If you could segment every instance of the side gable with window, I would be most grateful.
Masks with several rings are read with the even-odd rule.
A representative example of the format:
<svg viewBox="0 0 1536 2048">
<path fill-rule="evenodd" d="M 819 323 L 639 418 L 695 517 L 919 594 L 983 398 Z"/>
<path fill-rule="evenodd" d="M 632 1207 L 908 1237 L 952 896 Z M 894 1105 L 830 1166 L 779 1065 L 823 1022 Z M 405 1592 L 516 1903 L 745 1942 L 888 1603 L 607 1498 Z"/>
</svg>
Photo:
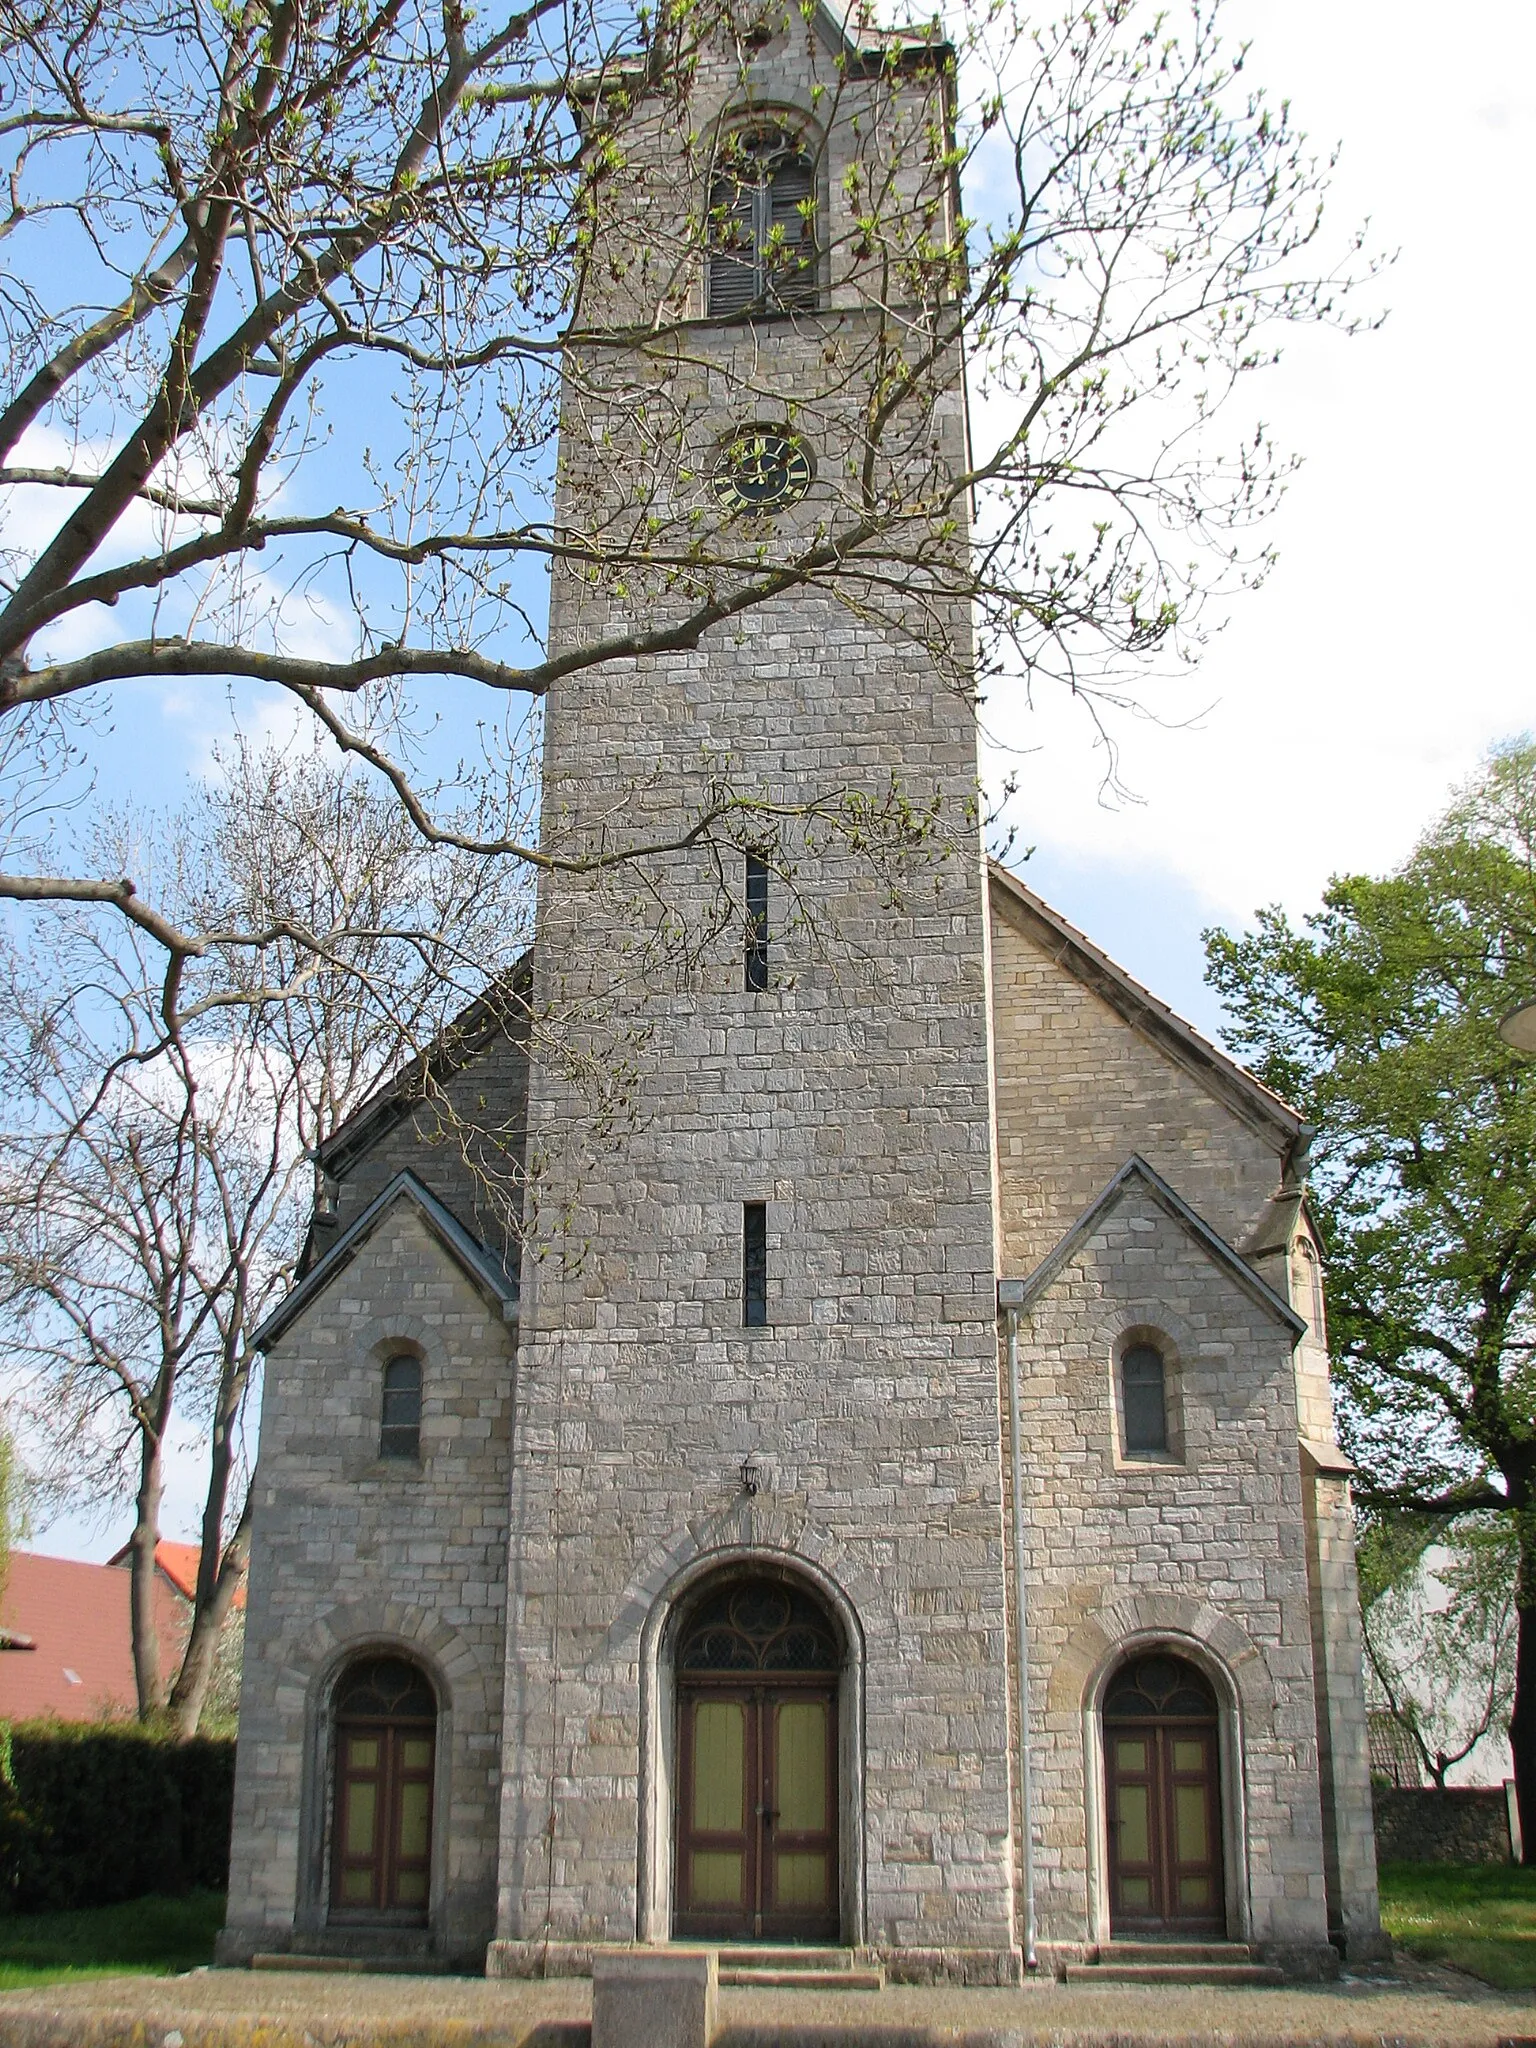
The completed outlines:
<svg viewBox="0 0 1536 2048">
<path fill-rule="evenodd" d="M 409 1859 L 388 1878 L 397 1904 L 424 1910 L 436 1950 L 451 1957 L 482 1950 L 494 1930 L 498 1791 L 489 1765 L 500 1745 L 517 1294 L 502 1265 L 418 1179 L 399 1173 L 339 1237 L 259 1333 L 266 1357 L 249 1583 L 248 1640 L 260 1648 L 244 1664 L 228 1927 L 220 1954 L 236 1961 L 318 1931 L 294 1916 L 362 1908 L 347 1886 L 383 1882 L 365 1856 L 350 1876 L 334 1854 L 323 1872 L 310 1864 L 295 1814 L 336 1810 L 324 1759 L 314 1747 L 324 1737 L 326 1692 L 316 1690 L 316 1636 L 347 1661 L 400 1654 L 429 1669 L 475 1670 L 477 1686 L 458 1685 L 437 1731 L 443 1752 L 413 1793 L 453 1819 L 452 1857 L 433 1861 L 430 1899 L 408 1896 Z M 379 1791 L 370 1772 L 382 1753 L 371 1735 L 354 1757 L 363 1805 Z"/>
<path fill-rule="evenodd" d="M 1083 1816 L 1093 1810 L 1080 1722 L 1051 1673 L 1088 1614 L 1123 1616 L 1132 1606 L 1167 1616 L 1217 1615 L 1256 1650 L 1273 1691 L 1272 1713 L 1243 1730 L 1250 1843 L 1284 1844 L 1285 1870 L 1256 1861 L 1255 1880 L 1280 1900 L 1268 1939 L 1283 1938 L 1284 1876 L 1309 1855 L 1320 1886 L 1325 1855 L 1319 1791 L 1311 1609 L 1293 1355 L 1301 1320 L 1142 1160 L 1132 1158 L 1022 1286 L 1018 1341 L 1021 1413 L 1026 1419 L 1026 1579 L 1031 1639 L 1039 1646 L 1041 1695 L 1059 1710 L 1036 1729 L 1036 1764 L 1073 1833 L 1038 1876 L 1041 1924 L 1060 1927 L 1081 1911 L 1094 1851 Z"/>
</svg>

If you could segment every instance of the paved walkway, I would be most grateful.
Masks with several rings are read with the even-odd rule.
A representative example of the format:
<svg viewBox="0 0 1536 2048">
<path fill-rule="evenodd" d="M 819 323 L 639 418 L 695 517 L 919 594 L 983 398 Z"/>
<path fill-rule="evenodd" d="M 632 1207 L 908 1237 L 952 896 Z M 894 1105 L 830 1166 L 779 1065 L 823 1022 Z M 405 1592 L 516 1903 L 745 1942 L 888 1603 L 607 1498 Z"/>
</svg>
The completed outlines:
<svg viewBox="0 0 1536 2048">
<path fill-rule="evenodd" d="M 1333 2048 L 1495 2048 L 1502 2040 L 1536 2044 L 1536 1994 L 1498 1994 L 1461 1975 L 1408 1964 L 1397 1973 L 1320 1987 L 1243 1990 L 1033 1985 L 1019 1991 L 893 1988 L 875 1994 L 723 1990 L 716 2048 L 1144 2048 Z M 587 2048 L 591 1988 L 583 1979 L 532 1983 L 351 1974 L 292 1974 L 207 1971 L 172 1980 L 116 1979 L 0 1994 L 0 2048 Z"/>
</svg>

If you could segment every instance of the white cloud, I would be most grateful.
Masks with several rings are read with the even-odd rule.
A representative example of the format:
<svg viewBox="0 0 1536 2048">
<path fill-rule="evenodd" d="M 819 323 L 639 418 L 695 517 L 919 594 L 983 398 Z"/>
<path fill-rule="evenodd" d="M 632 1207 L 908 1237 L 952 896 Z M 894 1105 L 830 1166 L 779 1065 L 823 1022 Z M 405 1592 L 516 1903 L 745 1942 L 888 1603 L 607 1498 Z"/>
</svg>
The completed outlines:
<svg viewBox="0 0 1536 2048">
<path fill-rule="evenodd" d="M 1536 11 L 1516 0 L 1492 0 L 1470 17 L 1388 0 L 1232 0 L 1231 27 L 1255 39 L 1245 77 L 1288 97 L 1319 146 L 1344 139 L 1333 216 L 1341 228 L 1370 213 L 1376 241 L 1403 254 L 1382 288 L 1391 316 L 1382 332 L 1349 343 L 1328 334 L 1298 336 L 1254 395 L 1267 421 L 1307 462 L 1271 533 L 1282 559 L 1263 591 L 1239 600 L 1197 674 L 1152 694 L 1165 718 L 1205 714 L 1190 731 L 1125 719 L 1118 726 L 1124 776 L 1145 802 L 1109 812 L 1098 801 L 1103 763 L 1070 707 L 1055 703 L 1025 718 L 994 696 L 989 722 L 1026 748 L 1014 817 L 1068 894 L 1060 907 L 1089 924 L 1122 883 L 1163 894 L 1181 927 L 1185 984 L 1162 992 L 1198 1008 L 1196 926 L 1202 916 L 1236 920 L 1269 899 L 1306 909 L 1333 870 L 1385 868 L 1397 860 L 1492 741 L 1536 724 L 1536 669 L 1527 622 L 1535 413 L 1526 362 L 1532 318 L 1526 154 L 1530 102 L 1505 98 L 1503 84 L 1536 72 Z"/>
</svg>

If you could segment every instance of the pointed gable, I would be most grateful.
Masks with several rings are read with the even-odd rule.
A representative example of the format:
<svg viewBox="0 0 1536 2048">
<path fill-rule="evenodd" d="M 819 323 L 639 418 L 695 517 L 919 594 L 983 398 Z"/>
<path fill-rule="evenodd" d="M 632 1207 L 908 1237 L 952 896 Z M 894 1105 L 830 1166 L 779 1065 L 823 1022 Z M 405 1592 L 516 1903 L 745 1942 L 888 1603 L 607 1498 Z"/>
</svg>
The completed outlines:
<svg viewBox="0 0 1536 2048">
<path fill-rule="evenodd" d="M 390 1211 L 401 1201 L 412 1204 L 434 1239 L 508 1323 L 517 1320 L 519 1284 L 504 1263 L 469 1233 L 436 1196 L 408 1171 L 397 1174 L 257 1330 L 253 1341 L 259 1349 L 268 1350 L 351 1263 Z"/>
<path fill-rule="evenodd" d="M 1006 870 L 994 865 L 990 875 L 994 1047 L 1001 1235 L 1005 1269 L 1028 1271 L 1042 1260 L 1130 1156 L 1137 1153 L 1229 1245 L 1245 1244 L 1304 1153 L 1308 1130 L 1298 1113 L 1193 1029 Z"/>
<path fill-rule="evenodd" d="M 1079 1251 L 1096 1235 L 1133 1187 L 1145 1193 L 1205 1256 L 1236 1286 L 1296 1339 L 1304 1334 L 1307 1324 L 1217 1233 L 1212 1230 L 1145 1159 L 1133 1154 L 1026 1279 L 1002 1281 L 999 1291 L 1000 1307 L 1027 1311 Z"/>
</svg>

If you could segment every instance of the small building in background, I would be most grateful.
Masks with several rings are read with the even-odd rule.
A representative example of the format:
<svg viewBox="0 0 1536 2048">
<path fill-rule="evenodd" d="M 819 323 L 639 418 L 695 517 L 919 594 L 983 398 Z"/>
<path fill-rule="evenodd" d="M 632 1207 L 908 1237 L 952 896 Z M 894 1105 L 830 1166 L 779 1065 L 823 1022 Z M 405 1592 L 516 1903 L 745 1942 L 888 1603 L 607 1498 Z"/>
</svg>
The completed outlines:
<svg viewBox="0 0 1536 2048">
<path fill-rule="evenodd" d="M 134 1715 L 138 1705 L 132 1654 L 129 1553 L 126 1546 L 104 1565 L 22 1551 L 13 1553 L 0 1606 L 0 1720 L 21 1721 L 50 1716 L 67 1721 L 86 1721 Z M 173 1675 L 181 1659 L 191 1623 L 198 1554 L 196 1545 L 163 1541 L 156 1548 L 155 1607 L 163 1673 Z"/>
</svg>

